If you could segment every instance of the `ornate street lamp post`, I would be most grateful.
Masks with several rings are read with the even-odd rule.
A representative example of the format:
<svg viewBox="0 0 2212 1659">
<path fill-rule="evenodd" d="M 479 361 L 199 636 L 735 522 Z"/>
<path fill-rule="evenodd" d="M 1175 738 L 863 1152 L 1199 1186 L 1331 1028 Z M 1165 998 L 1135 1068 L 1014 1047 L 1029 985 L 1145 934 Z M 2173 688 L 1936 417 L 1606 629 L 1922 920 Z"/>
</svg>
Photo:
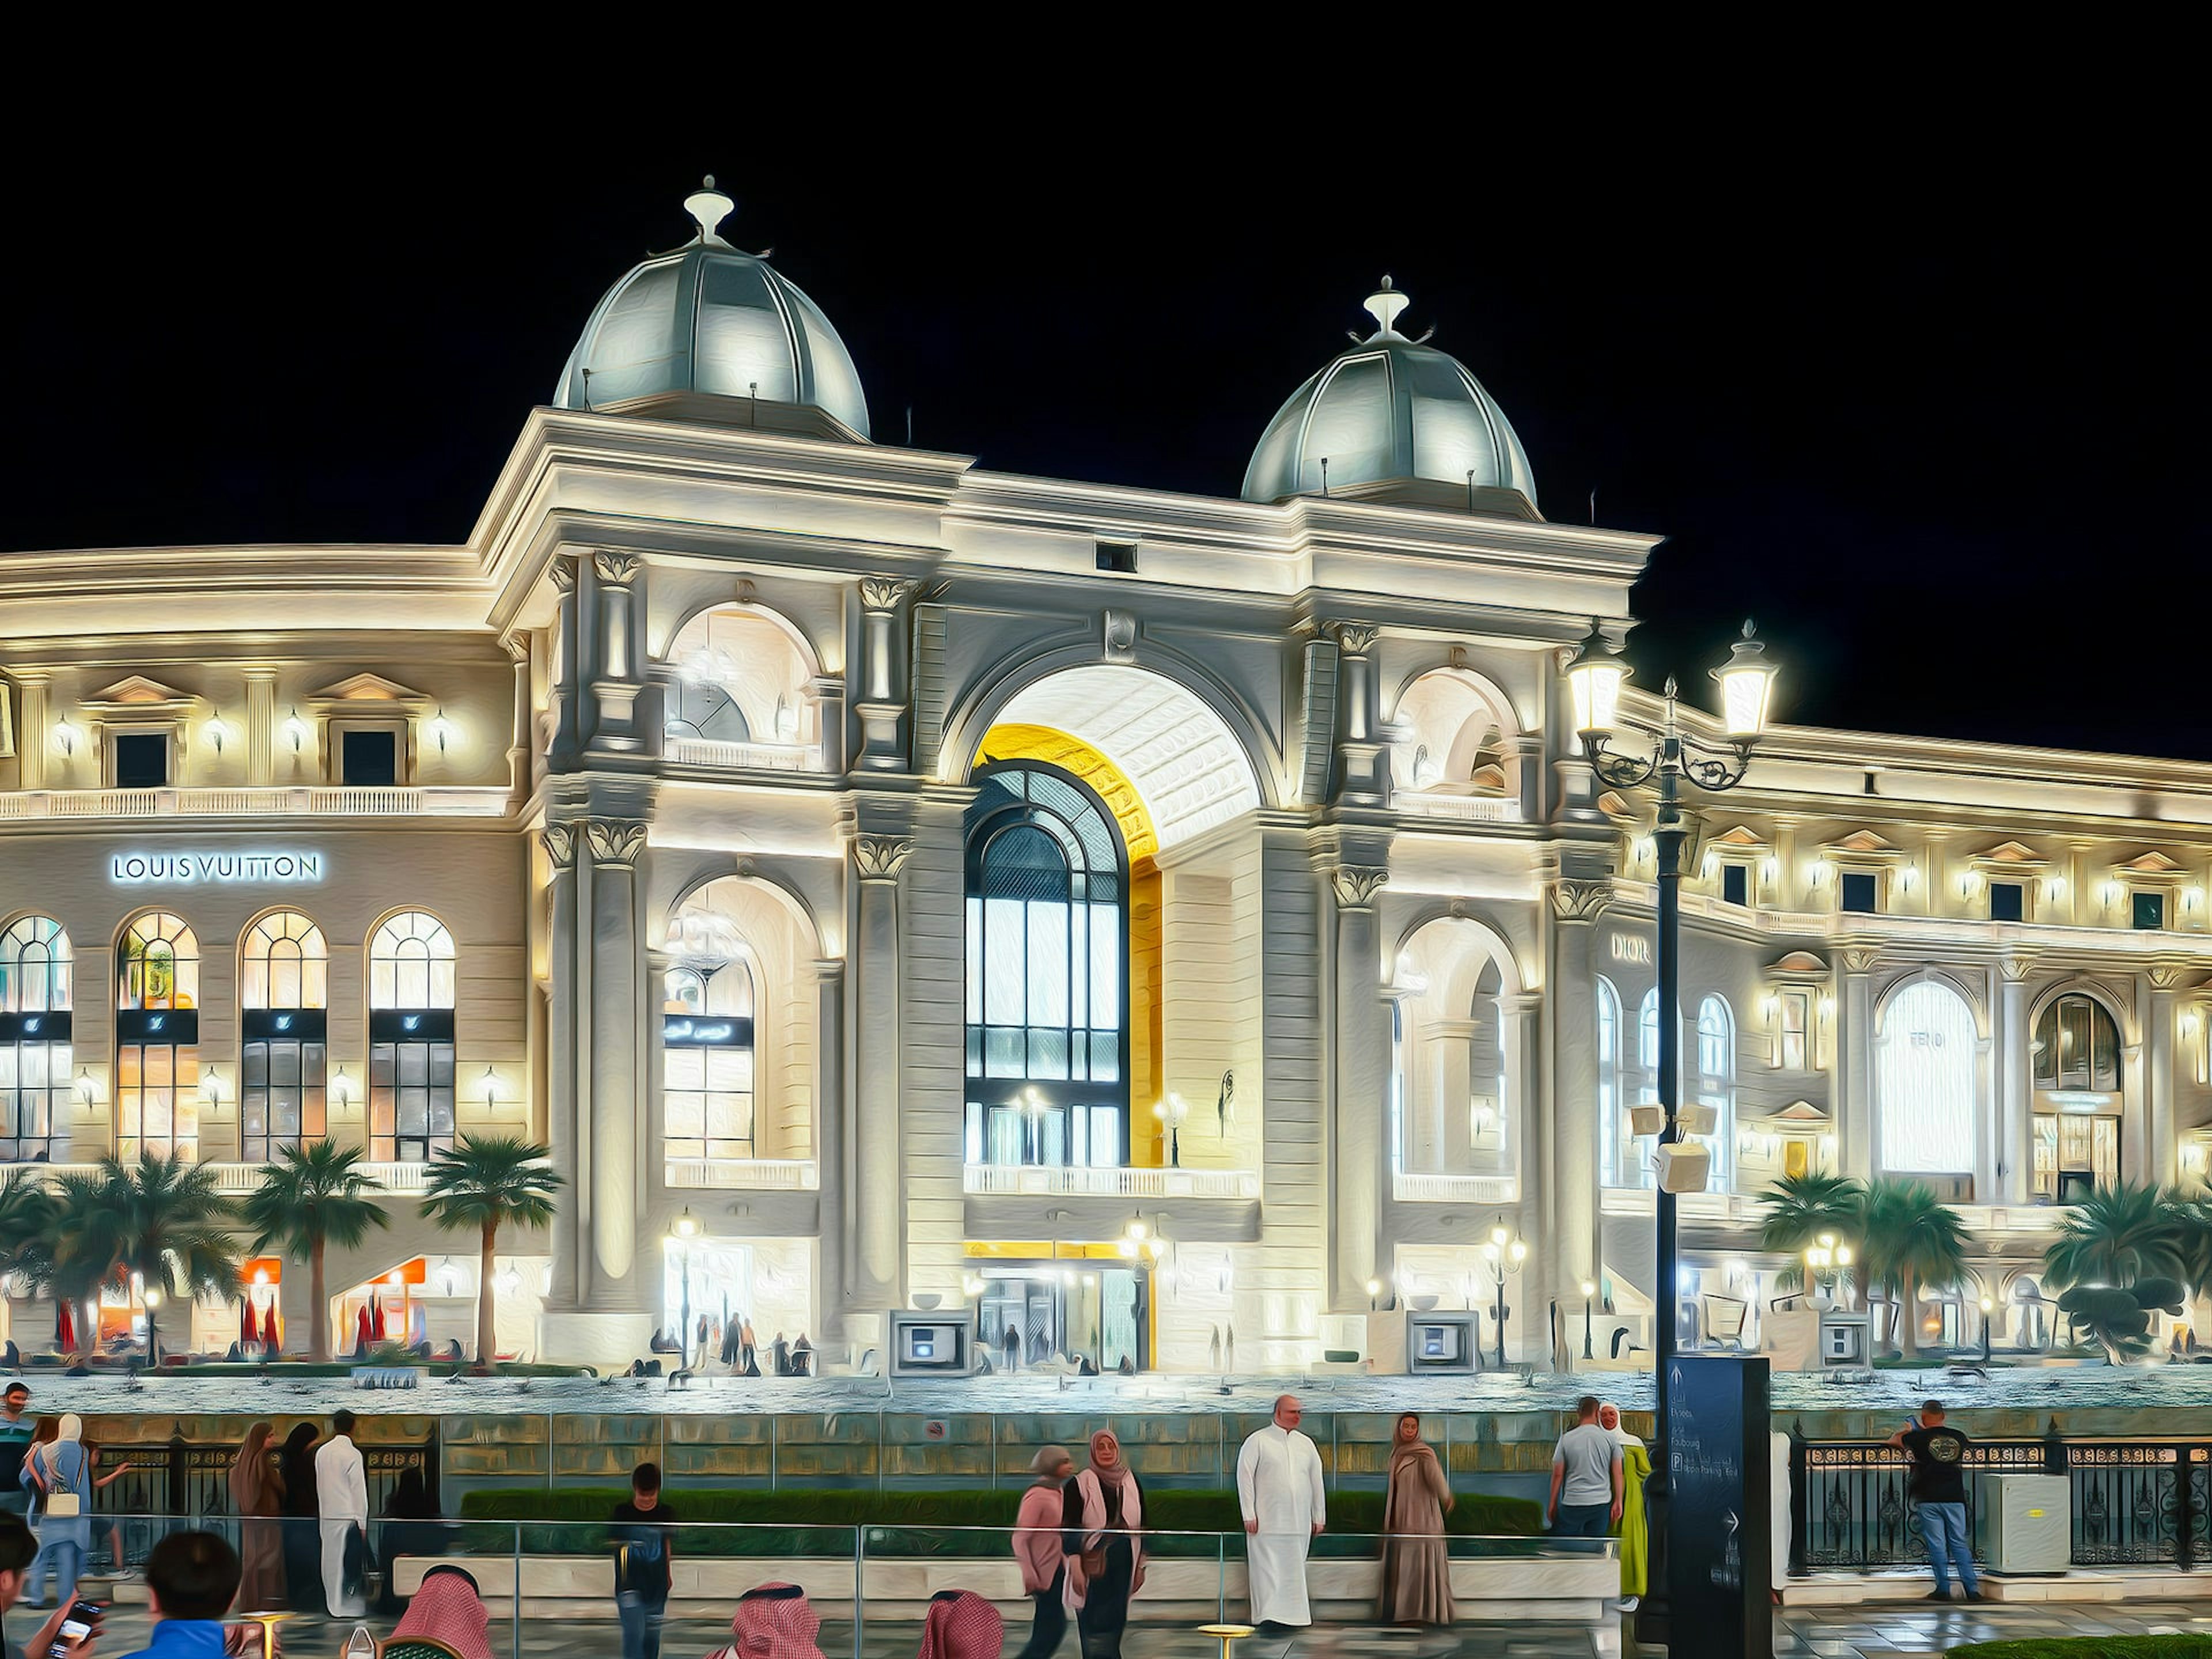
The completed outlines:
<svg viewBox="0 0 2212 1659">
<path fill-rule="evenodd" d="M 1593 1306 L 1597 1287 L 1594 1281 L 1586 1279 L 1581 1282 L 1581 1291 L 1585 1299 L 1585 1327 L 1582 1356 L 1586 1361 L 1594 1359 L 1593 1341 Z"/>
<path fill-rule="evenodd" d="M 1725 791 L 1742 782 L 1754 744 L 1765 729 L 1776 669 L 1747 620 L 1728 661 L 1712 672 L 1720 686 L 1724 749 L 1686 737 L 1678 717 L 1676 682 L 1668 678 L 1661 729 L 1656 734 L 1636 733 L 1635 753 L 1616 747 L 1620 691 L 1632 674 L 1627 663 L 1608 646 L 1597 623 L 1565 667 L 1583 756 L 1601 781 L 1622 789 L 1656 781 L 1659 796 L 1656 824 L 1659 1101 L 1663 1111 L 1656 1202 L 1656 1250 L 1653 1343 L 1656 1435 L 1646 1495 L 1650 1534 L 1654 1544 L 1651 1594 L 1644 1603 L 1647 1630 L 1664 1631 L 1667 1616 L 1666 1580 L 1662 1571 L 1668 1485 L 1667 1450 L 1670 1362 L 1676 1346 L 1680 1297 L 1676 1207 L 1664 1149 L 1680 1140 L 1679 895 L 1681 855 L 1689 831 L 1680 802 L 1684 781 L 1707 792 Z"/>
<path fill-rule="evenodd" d="M 691 1245 L 701 1231 L 701 1224 L 686 1206 L 672 1224 L 667 1243 L 678 1253 L 681 1279 L 679 1340 L 679 1369 L 689 1370 L 691 1363 L 689 1350 L 691 1339 Z"/>
<path fill-rule="evenodd" d="M 1508 1277 L 1522 1271 L 1529 1249 L 1524 1240 L 1510 1233 L 1502 1222 L 1493 1226 L 1489 1240 L 1483 1245 L 1483 1254 L 1495 1286 L 1496 1364 L 1501 1370 L 1506 1365 L 1506 1323 L 1509 1313 L 1505 1299 L 1505 1287 Z"/>
</svg>

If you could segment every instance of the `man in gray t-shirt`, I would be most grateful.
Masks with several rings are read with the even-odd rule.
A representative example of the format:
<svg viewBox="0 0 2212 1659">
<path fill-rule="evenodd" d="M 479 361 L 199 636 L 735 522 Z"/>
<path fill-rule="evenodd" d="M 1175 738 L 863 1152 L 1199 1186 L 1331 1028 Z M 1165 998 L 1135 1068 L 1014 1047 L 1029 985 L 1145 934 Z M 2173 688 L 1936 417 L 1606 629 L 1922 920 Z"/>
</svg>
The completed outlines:
<svg viewBox="0 0 2212 1659">
<path fill-rule="evenodd" d="M 1601 1402 L 1594 1396 L 1583 1396 L 1577 1403 L 1578 1424 L 1561 1437 L 1554 1451 L 1548 1510 L 1553 1530 L 1561 1537 L 1607 1537 L 1611 1523 L 1620 1520 L 1623 1498 L 1623 1464 L 1620 1446 L 1597 1422 Z"/>
</svg>

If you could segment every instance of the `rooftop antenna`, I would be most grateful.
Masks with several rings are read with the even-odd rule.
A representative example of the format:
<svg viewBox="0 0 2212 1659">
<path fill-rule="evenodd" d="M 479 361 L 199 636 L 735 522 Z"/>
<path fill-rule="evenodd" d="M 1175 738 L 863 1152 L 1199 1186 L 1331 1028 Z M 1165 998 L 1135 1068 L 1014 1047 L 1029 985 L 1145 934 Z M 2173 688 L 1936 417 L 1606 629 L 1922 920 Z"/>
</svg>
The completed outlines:
<svg viewBox="0 0 2212 1659">
<path fill-rule="evenodd" d="M 1595 501 L 1596 490 L 1593 488 L 1590 491 L 1589 500 L 1589 522 L 1594 527 L 1595 521 Z"/>
<path fill-rule="evenodd" d="M 906 447 L 913 448 L 913 405 L 908 404 L 905 410 L 906 438 Z"/>
<path fill-rule="evenodd" d="M 1329 495 L 1328 476 L 1328 458 L 1324 457 L 1320 459 L 1322 493 L 1325 497 Z"/>
<path fill-rule="evenodd" d="M 1471 514 L 1475 510 L 1476 500 L 1476 469 L 1468 468 L 1466 474 L 1468 497 L 1468 509 Z"/>
<path fill-rule="evenodd" d="M 757 427 L 757 381 L 749 381 L 748 386 L 748 426 Z"/>
</svg>

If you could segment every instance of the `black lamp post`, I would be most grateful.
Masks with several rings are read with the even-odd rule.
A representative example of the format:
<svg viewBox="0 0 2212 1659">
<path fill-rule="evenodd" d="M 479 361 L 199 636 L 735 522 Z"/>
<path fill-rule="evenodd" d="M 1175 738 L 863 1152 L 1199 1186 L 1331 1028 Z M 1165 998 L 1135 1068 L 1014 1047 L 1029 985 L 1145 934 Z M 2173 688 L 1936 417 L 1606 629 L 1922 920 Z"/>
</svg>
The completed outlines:
<svg viewBox="0 0 2212 1659">
<path fill-rule="evenodd" d="M 1483 1247 L 1484 1256 L 1495 1285 L 1495 1315 L 1497 1367 L 1502 1370 L 1506 1364 L 1506 1323 L 1509 1313 L 1505 1299 L 1505 1287 L 1508 1276 L 1521 1272 L 1529 1249 L 1522 1239 L 1510 1233 L 1502 1220 L 1492 1228 L 1490 1238 Z"/>
<path fill-rule="evenodd" d="M 672 1223 L 668 1242 L 679 1253 L 679 1270 L 681 1276 L 679 1342 L 679 1369 L 690 1369 L 690 1346 L 691 1340 L 691 1244 L 700 1233 L 701 1224 L 686 1206 Z"/>
<path fill-rule="evenodd" d="M 1593 1335 L 1593 1306 L 1596 1286 L 1594 1281 L 1585 1279 L 1581 1285 L 1581 1290 L 1585 1298 L 1585 1326 L 1583 1356 L 1585 1360 L 1594 1360 Z"/>
<path fill-rule="evenodd" d="M 1662 1149 L 1680 1140 L 1679 896 L 1681 854 L 1690 832 L 1680 803 L 1683 781 L 1710 793 L 1732 789 L 1743 781 L 1753 744 L 1765 728 L 1776 665 L 1768 661 L 1748 620 L 1727 662 L 1712 672 L 1720 684 L 1724 747 L 1686 737 L 1678 717 L 1676 683 L 1668 679 L 1660 732 L 1638 735 L 1634 754 L 1607 746 L 1616 736 L 1620 690 L 1630 677 L 1629 666 L 1607 644 L 1597 623 L 1566 665 L 1579 739 L 1592 771 L 1608 787 L 1625 789 L 1656 781 L 1659 794 L 1656 825 L 1659 1101 L 1664 1114 L 1657 1144 Z M 1663 1149 L 1655 1206 L 1656 1231 L 1654 1354 L 1656 1437 L 1647 1487 L 1647 1516 L 1653 1551 L 1650 1592 L 1642 1605 L 1639 1632 L 1663 1641 L 1668 1616 L 1663 1553 L 1666 1523 L 1669 1371 L 1676 1342 L 1680 1295 L 1676 1207 Z"/>
</svg>

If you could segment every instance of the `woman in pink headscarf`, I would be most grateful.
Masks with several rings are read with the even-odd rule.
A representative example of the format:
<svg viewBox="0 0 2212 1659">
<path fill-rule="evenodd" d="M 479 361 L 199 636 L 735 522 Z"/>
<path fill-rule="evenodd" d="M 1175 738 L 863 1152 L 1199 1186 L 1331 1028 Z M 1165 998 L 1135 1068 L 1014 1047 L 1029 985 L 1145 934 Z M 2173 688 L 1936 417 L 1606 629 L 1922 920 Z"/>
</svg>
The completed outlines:
<svg viewBox="0 0 2212 1659">
<path fill-rule="evenodd" d="M 926 1617 L 918 1659 L 1000 1659 L 1004 1640 L 1004 1620 L 996 1607 L 972 1591 L 939 1591 L 932 1600 Z"/>
<path fill-rule="evenodd" d="M 1066 1484 L 1063 1522 L 1067 1567 L 1066 1601 L 1076 1611 L 1083 1659 L 1119 1659 L 1130 1598 L 1142 1588 L 1146 1573 L 1142 1541 L 1143 1507 L 1140 1488 L 1113 1432 L 1101 1429 L 1091 1437 L 1089 1466 Z"/>
<path fill-rule="evenodd" d="M 732 1626 L 735 1641 L 710 1656 L 708 1659 L 823 1659 L 816 1640 L 820 1620 L 799 1586 L 773 1581 L 748 1590 L 740 1597 Z"/>
<path fill-rule="evenodd" d="M 459 1567 L 441 1565 L 428 1571 L 390 1638 L 393 1644 L 409 1638 L 428 1638 L 443 1644 L 463 1659 L 494 1659 L 489 1638 L 489 1615 L 473 1577 Z"/>
</svg>

